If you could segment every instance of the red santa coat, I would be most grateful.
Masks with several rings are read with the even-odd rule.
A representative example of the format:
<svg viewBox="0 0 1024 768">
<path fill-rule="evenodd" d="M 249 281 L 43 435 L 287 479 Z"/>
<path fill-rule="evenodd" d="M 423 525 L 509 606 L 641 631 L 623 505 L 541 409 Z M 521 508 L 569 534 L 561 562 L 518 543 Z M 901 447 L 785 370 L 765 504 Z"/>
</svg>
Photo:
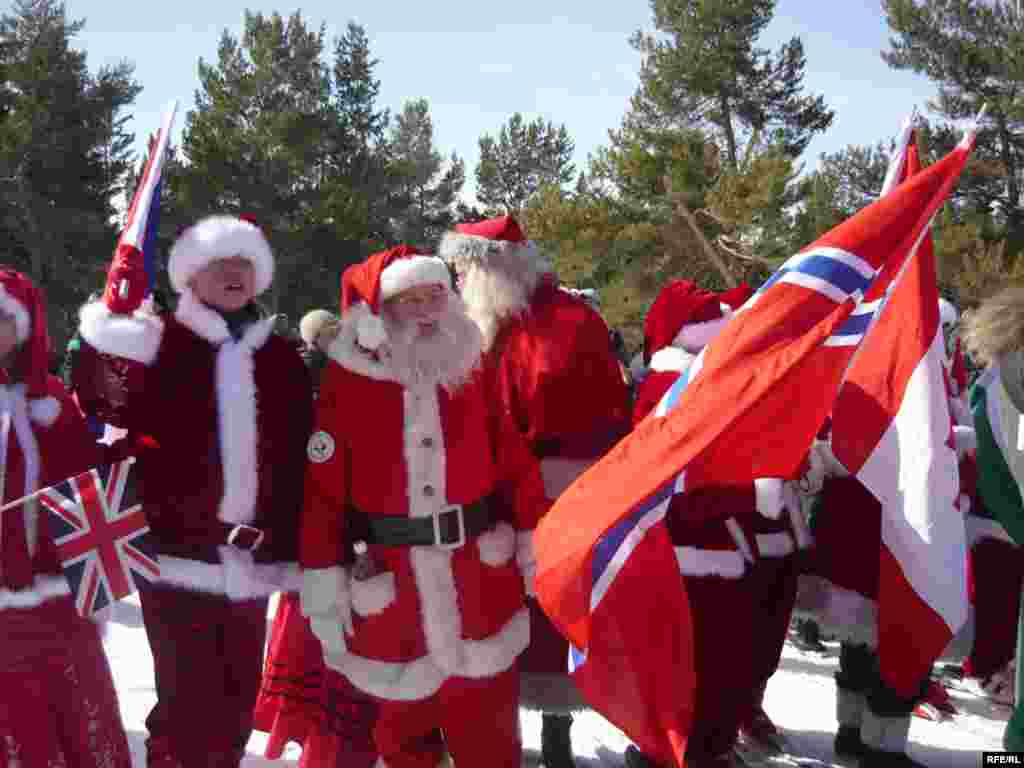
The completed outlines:
<svg viewBox="0 0 1024 768">
<path fill-rule="evenodd" d="M 112 316 L 102 303 L 91 304 L 82 311 L 81 335 L 86 342 L 75 371 L 76 387 L 84 408 L 104 421 L 152 439 L 140 468 L 146 511 L 161 562 L 161 581 L 181 587 L 243 600 L 299 588 L 297 561 L 297 519 L 302 497 L 304 453 L 312 418 L 312 390 L 308 372 L 293 345 L 272 333 L 274 317 L 250 324 L 240 339 L 234 341 L 223 318 L 185 292 L 173 316 Z M 268 540 L 253 554 L 225 544 L 225 530 L 241 523 L 264 531 Z"/>
<path fill-rule="evenodd" d="M 403 385 L 387 364 L 374 361 L 355 346 L 351 327 L 346 327 L 332 345 L 321 381 L 301 525 L 300 556 L 303 569 L 328 569 L 351 562 L 352 542 L 361 537 L 359 517 L 431 517 L 451 505 L 468 504 L 489 496 L 501 519 L 495 527 L 459 548 L 368 546 L 382 572 L 368 581 L 354 581 L 342 600 L 350 601 L 355 619 L 354 635 L 346 638 L 347 653 L 325 654 L 327 662 L 360 689 L 382 699 L 413 701 L 432 697 L 449 677 L 491 678 L 510 668 L 531 640 L 521 565 L 531 560 L 530 536 L 547 506 L 537 466 L 520 435 L 490 391 L 486 374 L 478 370 L 454 394 L 439 386 Z"/>
<path fill-rule="evenodd" d="M 8 557 L 0 557 L 0 633 L 4 638 L 4 658 L 0 666 L 0 762 L 38 768 L 59 764 L 77 768 L 94 768 L 100 765 L 129 767 L 131 759 L 110 671 L 95 624 L 77 615 L 42 510 L 34 503 L 0 513 L 24 515 L 23 538 L 31 559 L 32 580 L 28 586 L 11 584 Z M 0 411 L 12 414 L 10 434 L 2 450 L 3 493 L 0 502 L 6 503 L 42 487 L 50 486 L 98 464 L 101 458 L 99 446 L 92 440 L 78 407 L 55 376 L 47 379 L 47 397 L 27 405 L 21 385 L 0 386 Z"/>
<path fill-rule="evenodd" d="M 630 430 L 629 393 L 610 342 L 607 324 L 586 302 L 558 288 L 553 278 L 543 279 L 533 293 L 528 310 L 503 326 L 489 352 L 495 360 L 499 400 L 506 406 L 539 461 L 549 498 L 553 500 L 580 474 L 603 455 Z"/>
</svg>

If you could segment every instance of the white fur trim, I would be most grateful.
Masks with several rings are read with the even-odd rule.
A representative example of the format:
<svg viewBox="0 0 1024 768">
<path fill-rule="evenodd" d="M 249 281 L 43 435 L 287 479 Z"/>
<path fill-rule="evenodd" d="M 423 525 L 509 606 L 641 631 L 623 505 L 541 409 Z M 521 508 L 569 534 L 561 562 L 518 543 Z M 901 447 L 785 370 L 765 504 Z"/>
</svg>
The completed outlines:
<svg viewBox="0 0 1024 768">
<path fill-rule="evenodd" d="M 938 302 L 940 314 L 940 321 L 942 325 L 954 325 L 958 322 L 959 316 L 958 312 L 954 305 L 944 298 L 940 297 Z"/>
<path fill-rule="evenodd" d="M 179 293 L 184 292 L 189 281 L 196 273 L 217 259 L 240 256 L 249 260 L 255 268 L 255 294 L 260 295 L 270 287 L 274 272 L 274 258 L 269 244 L 259 227 L 232 216 L 211 216 L 201 220 L 184 232 L 171 247 L 168 264 L 168 272 L 172 286 Z"/>
<path fill-rule="evenodd" d="M 101 353 L 113 355 L 148 365 L 155 360 L 160 346 L 164 326 L 161 319 L 145 313 L 137 312 L 131 315 L 114 314 L 101 300 L 84 305 L 79 314 L 79 331 L 83 339 Z"/>
<path fill-rule="evenodd" d="M 359 689 L 379 698 L 395 701 L 416 701 L 432 696 L 453 673 L 439 666 L 435 656 L 428 654 L 412 661 L 397 663 L 380 661 L 349 653 L 338 655 L 325 653 L 325 662 L 345 677 Z M 462 677 L 485 679 L 507 671 L 530 642 L 530 617 L 528 609 L 522 608 L 495 634 L 480 640 L 461 640 L 460 652 L 463 664 L 454 674 Z"/>
<path fill-rule="evenodd" d="M 755 539 L 758 549 L 759 554 L 764 558 L 779 558 L 787 556 L 793 553 L 795 549 L 793 538 L 788 532 L 778 532 L 776 533 L 756 534 Z"/>
<path fill-rule="evenodd" d="M 674 549 L 680 573 L 690 576 L 699 577 L 715 576 L 730 579 L 740 579 L 746 571 L 746 564 L 742 553 L 736 550 L 714 550 L 704 549 L 688 546 L 676 546 Z"/>
<path fill-rule="evenodd" d="M 349 577 L 346 569 L 340 566 L 335 566 L 327 568 L 303 570 L 300 597 L 301 610 L 304 616 L 325 615 L 333 615 L 340 603 L 350 601 Z"/>
<path fill-rule="evenodd" d="M 967 515 L 965 522 L 968 551 L 981 539 L 991 538 L 1003 541 L 1017 547 L 1017 545 L 998 521 L 973 515 Z"/>
<path fill-rule="evenodd" d="M 237 563 L 226 564 L 209 563 L 159 554 L 160 582 L 191 591 L 222 595 L 233 601 L 241 601 L 269 596 L 275 592 L 293 590 L 299 585 L 298 568 L 296 563 L 251 564 L 242 567 Z M 220 547 L 222 556 L 226 547 Z M 250 554 L 238 551 L 244 555 Z"/>
<path fill-rule="evenodd" d="M 867 701 L 863 693 L 836 686 L 836 710 L 837 722 L 839 726 L 860 727 L 862 723 Z"/>
<path fill-rule="evenodd" d="M 388 607 L 393 604 L 396 598 L 395 575 L 389 571 L 383 571 L 368 579 L 362 580 L 352 579 L 350 583 L 352 607 L 360 616 L 367 617 L 380 614 Z"/>
<path fill-rule="evenodd" d="M 15 321 L 16 339 L 19 344 L 26 342 L 31 334 L 31 319 L 27 308 L 7 291 L 4 285 L 0 284 L 0 311 L 12 317 Z"/>
<path fill-rule="evenodd" d="M 443 235 L 439 244 L 437 254 L 443 261 L 457 266 L 470 263 L 510 268 L 515 271 L 528 264 L 536 264 L 541 257 L 533 241 L 515 242 L 494 240 L 475 235 L 469 235 L 451 231 Z"/>
<path fill-rule="evenodd" d="M 31 587 L 21 590 L 13 591 L 5 589 L 0 589 L 0 610 L 32 608 L 53 599 L 70 595 L 70 588 L 65 576 L 47 575 L 37 575 L 34 579 Z"/>
<path fill-rule="evenodd" d="M 774 520 L 780 519 L 784 504 L 783 499 L 783 481 L 779 478 L 756 478 L 754 481 L 756 504 L 757 511 L 767 518 Z"/>
<path fill-rule="evenodd" d="M 30 419 L 35 423 L 45 427 L 52 426 L 60 415 L 61 405 L 57 399 L 51 396 L 39 398 L 35 398 L 28 403 Z"/>
<path fill-rule="evenodd" d="M 339 328 L 339 332 L 329 346 L 326 353 L 329 358 L 346 369 L 372 379 L 384 381 L 398 381 L 392 366 L 388 364 L 386 358 L 378 361 L 357 346 L 358 328 L 363 316 L 370 314 L 368 305 L 361 303 L 351 307 L 343 316 Z"/>
<path fill-rule="evenodd" d="M 650 361 L 649 371 L 658 372 L 677 372 L 681 373 L 686 370 L 697 356 L 677 346 L 667 346 L 655 352 Z"/>
<path fill-rule="evenodd" d="M 360 346 L 369 350 L 376 350 L 387 341 L 387 335 L 383 321 L 379 315 L 371 312 L 367 306 L 367 311 L 359 315 L 356 326 L 357 340 Z"/>
<path fill-rule="evenodd" d="M 316 341 L 317 337 L 325 328 L 333 323 L 337 320 L 336 316 L 327 310 L 323 309 L 315 309 L 304 315 L 300 322 L 300 336 L 306 344 L 313 345 Z"/>
<path fill-rule="evenodd" d="M 40 459 L 38 443 L 29 418 L 29 407 L 25 397 L 25 385 L 20 383 L 7 387 L 0 386 L 0 413 L 8 416 L 19 448 L 22 454 L 24 466 L 23 485 L 23 494 L 28 495 L 38 490 Z M 39 508 L 37 499 L 31 499 L 17 509 L 8 510 L 5 514 L 23 514 L 28 552 L 34 556 L 37 549 Z M 6 435 L 0 435 L 0 473 L 6 473 L 8 444 L 10 440 L 10 432 Z M 4 483 L 0 477 L 0 501 L 9 501 L 4 491 Z"/>
<path fill-rule="evenodd" d="M 546 497 L 552 501 L 556 499 L 581 475 L 591 466 L 596 463 L 597 459 L 574 459 L 555 457 L 550 457 L 539 460 L 540 469 L 544 485 Z"/>
<path fill-rule="evenodd" d="M 864 745 L 878 751 L 893 754 L 900 754 L 905 752 L 907 744 L 911 717 L 910 713 L 900 717 L 882 717 L 871 711 L 870 707 L 865 707 L 861 729 L 861 735 Z"/>
<path fill-rule="evenodd" d="M 698 352 L 718 335 L 730 318 L 722 317 L 703 322 L 684 325 L 673 339 L 672 346 L 680 347 L 694 353 Z"/>
<path fill-rule="evenodd" d="M 447 288 L 451 288 L 451 274 L 445 262 L 437 257 L 424 255 L 415 255 L 408 258 L 399 259 L 393 262 L 380 273 L 380 301 L 385 301 L 413 287 L 436 284 L 442 285 Z"/>
<path fill-rule="evenodd" d="M 476 545 L 481 561 L 485 564 L 492 567 L 501 567 L 507 565 L 516 553 L 516 534 L 514 530 L 508 523 L 499 522 L 494 528 L 481 534 L 476 541 Z"/>
</svg>

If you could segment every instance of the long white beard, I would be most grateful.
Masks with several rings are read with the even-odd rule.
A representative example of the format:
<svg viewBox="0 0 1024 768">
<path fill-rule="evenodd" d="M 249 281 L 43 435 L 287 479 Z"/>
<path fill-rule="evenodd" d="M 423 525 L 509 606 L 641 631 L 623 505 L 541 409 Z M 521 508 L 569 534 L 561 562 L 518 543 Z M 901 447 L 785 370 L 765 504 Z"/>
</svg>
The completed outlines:
<svg viewBox="0 0 1024 768">
<path fill-rule="evenodd" d="M 460 294 L 466 303 L 468 315 L 479 327 L 483 337 L 483 350 L 490 349 L 504 321 L 525 311 L 543 272 L 538 269 L 521 276 L 513 276 L 499 268 L 486 268 L 473 263 L 464 274 L 460 275 Z"/>
<path fill-rule="evenodd" d="M 459 297 L 452 294 L 438 320 L 438 327 L 434 334 L 423 337 L 415 324 L 400 325 L 385 317 L 390 365 L 397 379 L 405 385 L 442 386 L 450 392 L 457 391 L 480 363 L 483 349 L 480 330 L 467 314 L 465 305 Z"/>
</svg>

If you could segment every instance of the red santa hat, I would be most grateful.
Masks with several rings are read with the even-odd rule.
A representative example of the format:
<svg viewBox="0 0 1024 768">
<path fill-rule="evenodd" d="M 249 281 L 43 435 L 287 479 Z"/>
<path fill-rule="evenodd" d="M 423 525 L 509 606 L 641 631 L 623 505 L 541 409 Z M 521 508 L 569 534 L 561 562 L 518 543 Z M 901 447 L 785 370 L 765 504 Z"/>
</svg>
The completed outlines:
<svg viewBox="0 0 1024 768">
<path fill-rule="evenodd" d="M 251 215 L 243 214 L 239 217 L 217 215 L 204 218 L 181 233 L 171 249 L 168 264 L 168 271 L 172 287 L 179 293 L 184 291 L 190 279 L 199 271 L 215 260 L 239 256 L 250 261 L 255 269 L 255 294 L 260 295 L 270 287 L 274 272 L 275 262 L 268 240 Z"/>
<path fill-rule="evenodd" d="M 645 364 L 649 364 L 653 354 L 665 347 L 678 346 L 696 354 L 719 332 L 733 312 L 752 296 L 753 291 L 746 283 L 723 293 L 713 293 L 700 288 L 693 281 L 677 280 L 669 283 L 663 288 L 648 311 L 645 320 L 644 349 Z"/>
<path fill-rule="evenodd" d="M 404 291 L 417 286 L 441 284 L 447 289 L 451 289 L 451 275 L 445 263 L 437 257 L 421 253 L 412 246 L 400 245 L 392 249 L 374 254 L 361 263 L 348 267 L 343 274 L 341 284 L 341 311 L 343 316 L 357 308 L 363 313 L 356 320 L 357 343 L 365 349 L 375 350 L 387 340 L 385 328 L 380 317 L 380 305 L 386 300 Z"/>
<path fill-rule="evenodd" d="M 59 414 L 60 402 L 48 394 L 49 361 L 50 347 L 46 317 L 45 297 L 27 276 L 14 270 L 0 268 L 0 310 L 14 319 L 18 344 L 13 367 L 14 378 L 24 384 L 30 415 L 33 421 L 43 425 L 51 425 Z"/>
<path fill-rule="evenodd" d="M 538 257 L 535 246 L 525 238 L 518 224 L 512 216 L 507 215 L 475 223 L 456 224 L 454 231 L 446 233 L 439 244 L 438 256 L 446 262 L 455 265 L 473 262 L 488 266 L 502 266 L 516 270 L 535 261 Z"/>
</svg>

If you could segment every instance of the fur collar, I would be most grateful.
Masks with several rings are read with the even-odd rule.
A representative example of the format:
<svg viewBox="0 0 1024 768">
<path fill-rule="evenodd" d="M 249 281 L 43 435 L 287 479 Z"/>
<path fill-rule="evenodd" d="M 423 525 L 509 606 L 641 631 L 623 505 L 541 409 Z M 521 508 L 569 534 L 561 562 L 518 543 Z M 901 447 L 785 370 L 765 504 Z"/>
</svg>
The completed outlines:
<svg viewBox="0 0 1024 768">
<path fill-rule="evenodd" d="M 181 294 L 175 313 L 175 318 L 183 325 L 203 339 L 216 346 L 232 338 L 228 325 L 222 316 L 198 301 L 191 289 L 186 288 Z M 253 349 L 259 349 L 264 345 L 272 333 L 277 318 L 272 316 L 255 322 L 246 329 L 242 339 Z"/>
</svg>

